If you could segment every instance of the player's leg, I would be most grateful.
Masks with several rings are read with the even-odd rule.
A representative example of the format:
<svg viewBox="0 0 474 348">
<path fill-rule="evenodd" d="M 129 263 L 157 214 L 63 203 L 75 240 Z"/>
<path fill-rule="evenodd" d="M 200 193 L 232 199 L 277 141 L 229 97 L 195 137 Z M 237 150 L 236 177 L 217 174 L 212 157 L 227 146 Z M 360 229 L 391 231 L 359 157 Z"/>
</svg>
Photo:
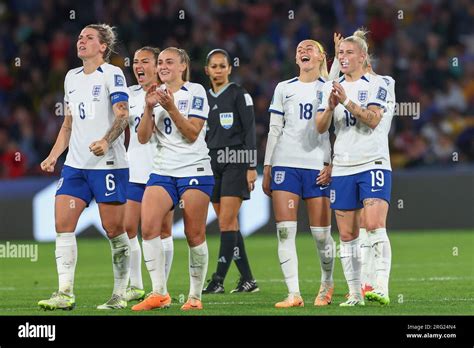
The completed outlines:
<svg viewBox="0 0 474 348">
<path fill-rule="evenodd" d="M 387 305 L 390 303 L 389 294 L 389 276 L 391 268 L 391 247 L 386 228 L 386 220 L 388 213 L 391 189 L 391 172 L 387 170 L 372 170 L 364 173 L 360 181 L 361 189 L 361 198 L 364 204 L 364 215 L 369 242 L 371 246 L 374 256 L 375 271 L 376 277 L 374 289 L 373 291 L 366 292 L 365 297 L 369 300 L 378 302 L 383 305 Z"/>
<path fill-rule="evenodd" d="M 96 307 L 99 309 L 121 309 L 126 307 L 127 303 L 125 300 L 125 296 L 130 274 L 130 241 L 124 227 L 125 204 L 118 202 L 105 203 L 100 201 L 98 204 L 102 225 L 108 237 L 111 249 L 114 278 L 114 285 L 111 299 L 102 305 Z"/>
<path fill-rule="evenodd" d="M 187 302 L 180 309 L 187 310 L 202 309 L 201 295 L 208 267 L 208 248 L 205 235 L 206 223 L 209 203 L 212 190 L 212 185 L 208 185 L 207 193 L 199 189 L 193 189 L 189 186 L 181 189 L 181 197 L 184 206 L 183 213 L 185 232 L 189 249 L 189 263 L 190 289 Z M 214 183 L 213 177 L 209 177 L 210 182 Z M 206 177 L 203 177 L 198 180 L 204 181 Z"/>
<path fill-rule="evenodd" d="M 334 289 L 333 271 L 336 252 L 335 242 L 331 235 L 331 212 L 329 198 L 325 197 L 314 197 L 306 200 L 311 232 L 317 248 L 320 260 L 321 274 L 321 285 L 313 305 L 320 306 L 329 305 L 332 301 L 332 296 Z"/>
<path fill-rule="evenodd" d="M 349 297 L 347 301 L 339 305 L 343 306 L 356 306 L 365 304 L 361 292 L 360 271 L 361 273 L 360 247 L 359 238 L 360 210 L 362 206 L 359 195 L 359 190 L 357 182 L 357 175 L 344 176 L 334 177 L 333 176 L 330 189 L 330 196 L 331 208 L 335 211 L 336 219 L 340 236 L 340 257 L 343 270 L 349 289 Z"/>
<path fill-rule="evenodd" d="M 126 301 L 140 300 L 144 298 L 145 293 L 143 285 L 142 274 L 141 270 L 142 254 L 140 244 L 138 238 L 138 230 L 140 221 L 141 207 L 141 202 L 143 195 L 145 184 L 141 188 L 141 184 L 129 183 L 127 190 L 127 201 L 125 209 L 125 229 L 130 241 L 130 285 L 127 289 L 125 297 Z"/>
<path fill-rule="evenodd" d="M 375 272 L 373 256 L 372 247 L 368 239 L 367 231 L 365 226 L 366 226 L 364 209 L 362 209 L 361 212 L 359 235 L 360 244 L 361 248 L 361 282 L 363 295 L 365 292 L 373 290 L 373 286 L 375 283 Z"/>
<path fill-rule="evenodd" d="M 174 213 L 173 209 L 167 213 L 164 219 L 162 225 L 161 234 L 161 238 L 164 252 L 165 256 L 165 271 L 166 279 L 168 280 L 172 264 L 174 252 L 174 246 L 172 234 L 173 219 Z"/>
<path fill-rule="evenodd" d="M 38 302 L 39 307 L 46 310 L 63 309 L 73 309 L 75 305 L 75 299 L 73 290 L 75 269 L 77 260 L 77 249 L 76 238 L 74 233 L 79 217 L 92 198 L 92 193 L 82 170 L 76 169 L 65 165 L 62 170 L 56 193 L 55 206 L 56 248 L 55 252 L 59 284 L 58 291 L 54 292 L 51 298 L 47 300 L 43 300 Z"/>
<path fill-rule="evenodd" d="M 277 308 L 298 307 L 305 305 L 300 293 L 298 274 L 298 261 L 295 242 L 297 229 L 297 214 L 299 202 L 299 196 L 291 192 L 275 190 L 272 194 L 273 209 L 275 214 L 278 243 L 278 255 L 282 271 L 288 290 L 288 297 L 275 305 Z"/>
<path fill-rule="evenodd" d="M 273 210 L 275 215 L 278 243 L 278 254 L 280 265 L 288 290 L 288 297 L 282 301 L 275 304 L 276 308 L 301 307 L 305 305 L 300 293 L 298 274 L 298 263 L 295 240 L 297 229 L 297 215 L 300 196 L 302 195 L 302 181 L 298 173 L 297 169 L 293 168 L 276 166 L 272 168 L 272 178 L 271 185 Z"/>
<path fill-rule="evenodd" d="M 59 282 L 58 291 L 54 293 L 50 299 L 44 300 L 38 302 L 39 307 L 46 310 L 64 309 L 69 310 L 74 308 L 75 304 L 75 298 L 73 289 L 74 283 L 75 268 L 77 261 L 77 247 L 75 234 L 74 232 L 79 218 L 86 206 L 86 202 L 81 199 L 68 195 L 56 195 L 55 202 L 55 210 L 56 246 L 55 253 L 58 278 Z"/>
<path fill-rule="evenodd" d="M 151 310 L 157 308 L 168 308 L 171 302 L 171 298 L 167 290 L 165 266 L 165 257 L 161 237 L 161 232 L 164 219 L 174 205 L 178 203 L 178 198 L 173 178 L 152 174 L 146 188 L 142 202 L 141 216 L 144 260 L 152 282 L 152 293 L 139 303 L 131 308 L 135 311 Z"/>
</svg>

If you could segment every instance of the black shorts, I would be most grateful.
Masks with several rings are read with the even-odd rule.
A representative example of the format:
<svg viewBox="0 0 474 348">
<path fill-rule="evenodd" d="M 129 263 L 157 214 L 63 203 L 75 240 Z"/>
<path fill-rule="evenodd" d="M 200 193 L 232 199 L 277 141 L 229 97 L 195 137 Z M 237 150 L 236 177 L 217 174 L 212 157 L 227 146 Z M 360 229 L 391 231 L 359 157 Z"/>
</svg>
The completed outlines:
<svg viewBox="0 0 474 348">
<path fill-rule="evenodd" d="M 250 199 L 250 191 L 248 190 L 247 175 L 248 165 L 239 163 L 219 163 L 218 161 L 217 150 L 212 149 L 210 152 L 212 170 L 214 174 L 215 184 L 211 198 L 212 203 L 220 203 L 220 198 L 226 196 L 239 197 L 244 200 Z"/>
</svg>

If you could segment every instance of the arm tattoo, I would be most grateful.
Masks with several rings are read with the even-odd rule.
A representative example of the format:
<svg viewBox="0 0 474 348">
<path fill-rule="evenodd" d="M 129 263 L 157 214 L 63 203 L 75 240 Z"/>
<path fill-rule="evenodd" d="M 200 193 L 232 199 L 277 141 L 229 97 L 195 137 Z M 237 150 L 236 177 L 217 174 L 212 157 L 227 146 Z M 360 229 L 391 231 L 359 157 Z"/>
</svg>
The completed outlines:
<svg viewBox="0 0 474 348">
<path fill-rule="evenodd" d="M 127 118 L 122 118 L 116 117 L 111 127 L 107 132 L 103 139 L 105 139 L 109 145 L 113 143 L 119 136 L 124 131 L 128 124 L 128 122 Z"/>
<path fill-rule="evenodd" d="M 365 109 L 357 105 L 353 102 L 351 100 L 345 108 L 364 123 L 370 126 L 373 122 L 375 117 L 376 117 L 376 113 L 374 111 L 367 109 Z"/>
</svg>

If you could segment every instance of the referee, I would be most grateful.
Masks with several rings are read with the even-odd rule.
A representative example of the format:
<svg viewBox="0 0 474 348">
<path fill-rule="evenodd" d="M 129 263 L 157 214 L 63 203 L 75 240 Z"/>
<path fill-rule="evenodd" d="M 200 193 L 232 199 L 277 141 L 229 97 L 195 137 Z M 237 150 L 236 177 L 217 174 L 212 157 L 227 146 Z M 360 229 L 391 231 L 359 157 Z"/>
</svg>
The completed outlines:
<svg viewBox="0 0 474 348">
<path fill-rule="evenodd" d="M 207 56 L 205 70 L 210 79 L 212 89 L 207 90 L 207 96 L 210 109 L 208 120 L 207 143 L 210 152 L 212 168 L 215 180 L 215 185 L 211 200 L 218 219 L 221 233 L 221 241 L 216 271 L 202 293 L 224 293 L 224 280 L 233 258 L 241 275 L 236 288 L 230 292 L 255 292 L 259 291 L 258 285 L 252 275 L 245 248 L 243 238 L 239 230 L 238 215 L 242 200 L 250 200 L 250 193 L 253 189 L 257 178 L 256 165 L 256 136 L 255 121 L 252 98 L 245 89 L 238 85 L 228 81 L 231 70 L 230 55 L 224 49 L 213 49 Z"/>
</svg>

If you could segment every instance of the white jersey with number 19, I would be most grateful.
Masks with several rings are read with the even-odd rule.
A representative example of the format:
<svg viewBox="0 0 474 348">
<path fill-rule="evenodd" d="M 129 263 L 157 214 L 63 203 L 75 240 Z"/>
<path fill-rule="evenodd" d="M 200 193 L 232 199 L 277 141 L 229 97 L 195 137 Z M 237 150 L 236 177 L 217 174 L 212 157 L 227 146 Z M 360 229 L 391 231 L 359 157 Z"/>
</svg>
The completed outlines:
<svg viewBox="0 0 474 348">
<path fill-rule="evenodd" d="M 103 156 L 95 156 L 89 149 L 90 144 L 103 138 L 114 122 L 115 116 L 112 107 L 115 102 L 128 101 L 128 91 L 125 78 L 121 69 L 105 62 L 93 73 L 85 74 L 83 67 L 72 69 L 67 73 L 64 84 L 65 102 L 73 117 L 71 138 L 69 144 L 69 150 L 64 164 L 77 169 L 119 169 L 128 167 L 123 133 L 110 145 L 107 153 Z"/>
</svg>

